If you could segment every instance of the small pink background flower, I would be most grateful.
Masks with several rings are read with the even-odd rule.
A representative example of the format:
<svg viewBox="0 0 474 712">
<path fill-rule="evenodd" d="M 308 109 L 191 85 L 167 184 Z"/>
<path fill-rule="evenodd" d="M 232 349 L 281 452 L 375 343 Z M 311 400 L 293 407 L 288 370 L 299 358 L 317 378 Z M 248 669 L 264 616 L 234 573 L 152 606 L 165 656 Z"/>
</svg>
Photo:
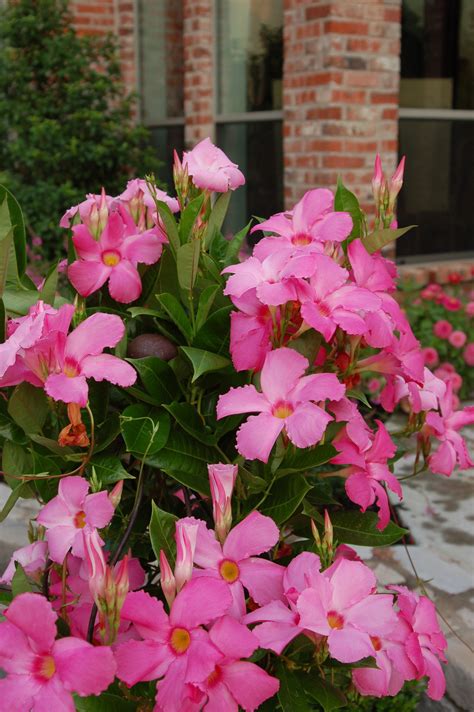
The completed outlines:
<svg viewBox="0 0 474 712">
<path fill-rule="evenodd" d="M 466 342 L 467 336 L 464 331 L 458 330 L 454 330 L 448 338 L 449 343 L 456 348 L 462 348 Z"/>
<path fill-rule="evenodd" d="M 463 352 L 463 357 L 466 364 L 470 366 L 474 366 L 474 343 L 469 343 L 466 347 Z"/>
<path fill-rule="evenodd" d="M 443 320 L 438 320 L 433 326 L 433 332 L 436 337 L 443 339 L 447 339 L 453 330 L 452 326 L 449 321 Z"/>
<path fill-rule="evenodd" d="M 474 301 L 471 301 L 467 303 L 465 309 L 467 315 L 470 316 L 474 316 Z"/>
<path fill-rule="evenodd" d="M 433 347 L 426 347 L 422 348 L 422 352 L 425 365 L 431 367 L 435 365 L 439 362 L 439 358 L 437 350 Z"/>
</svg>

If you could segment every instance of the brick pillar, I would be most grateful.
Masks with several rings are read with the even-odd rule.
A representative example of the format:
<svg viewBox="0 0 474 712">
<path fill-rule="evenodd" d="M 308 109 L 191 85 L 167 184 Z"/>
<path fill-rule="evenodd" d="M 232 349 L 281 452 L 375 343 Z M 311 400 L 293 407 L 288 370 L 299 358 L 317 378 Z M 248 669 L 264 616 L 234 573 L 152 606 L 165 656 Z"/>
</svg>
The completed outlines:
<svg viewBox="0 0 474 712">
<path fill-rule="evenodd" d="M 401 0 L 330 1 L 318 0 L 285 0 L 284 19 L 284 170 L 285 203 L 289 208 L 309 188 L 323 186 L 334 188 L 339 173 L 344 183 L 358 195 L 363 205 L 371 203 L 371 181 L 375 152 L 380 152 L 387 172 L 395 166 L 397 155 L 399 71 L 401 21 Z"/>
<path fill-rule="evenodd" d="M 213 0 L 183 0 L 184 16 L 183 38 L 184 48 L 184 104 L 185 126 L 185 142 L 188 148 L 207 136 L 214 137 L 214 63 Z"/>
</svg>

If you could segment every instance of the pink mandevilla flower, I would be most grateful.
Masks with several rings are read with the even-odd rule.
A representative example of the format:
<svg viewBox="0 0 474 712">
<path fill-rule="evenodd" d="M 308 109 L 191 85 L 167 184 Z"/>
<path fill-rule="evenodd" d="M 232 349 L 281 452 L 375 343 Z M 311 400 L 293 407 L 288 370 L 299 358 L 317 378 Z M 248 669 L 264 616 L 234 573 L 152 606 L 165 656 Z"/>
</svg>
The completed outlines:
<svg viewBox="0 0 474 712">
<path fill-rule="evenodd" d="M 269 307 L 261 303 L 257 297 L 255 289 L 250 289 L 240 297 L 232 297 L 233 304 L 240 310 L 231 312 L 230 350 L 234 367 L 237 371 L 248 370 L 260 370 L 265 360 L 266 354 L 272 349 L 271 338 L 273 327 L 272 315 Z"/>
<path fill-rule="evenodd" d="M 311 446 L 319 442 L 328 424 L 333 418 L 316 403 L 330 398 L 334 400 L 340 399 L 344 395 L 345 389 L 334 374 L 325 373 L 302 376 L 310 364 L 305 357 L 293 350 L 286 348 L 281 348 L 268 353 L 261 374 L 261 393 L 252 385 L 232 389 L 227 393 L 220 396 L 217 406 L 217 419 L 238 413 L 259 412 L 258 416 L 251 416 L 240 428 L 237 434 L 237 450 L 248 459 L 258 459 L 266 463 L 271 450 L 279 434 L 284 430 L 291 441 L 298 447 L 303 448 Z"/>
<path fill-rule="evenodd" d="M 15 563 L 19 563 L 23 568 L 25 572 L 29 577 L 39 580 L 46 564 L 48 546 L 45 541 L 36 541 L 28 545 L 15 550 L 9 563 L 3 574 L 0 578 L 0 584 L 10 584 L 15 573 Z"/>
<path fill-rule="evenodd" d="M 467 336 L 466 333 L 460 330 L 455 330 L 449 335 L 448 340 L 451 345 L 458 349 L 463 347 L 467 340 Z"/>
<path fill-rule="evenodd" d="M 229 190 L 234 190 L 245 183 L 245 177 L 235 164 L 231 161 L 222 150 L 215 146 L 209 138 L 205 138 L 190 151 L 183 154 L 182 166 L 187 169 L 187 173 L 192 179 L 194 185 L 201 189 L 223 193 Z"/>
<path fill-rule="evenodd" d="M 100 695 L 114 680 L 116 666 L 112 650 L 108 647 L 95 647 L 83 640 L 69 636 L 55 641 L 57 616 L 49 602 L 37 593 L 23 593 L 15 598 L 4 614 L 6 620 L 0 623 L 0 666 L 7 674 L 6 678 L 0 680 L 0 709 L 5 711 L 26 712 L 74 712 L 75 708 L 72 692 L 81 696 Z"/>
<path fill-rule="evenodd" d="M 71 548 L 73 555 L 83 558 L 84 554 L 83 532 L 84 528 L 102 528 L 108 525 L 114 513 L 114 509 L 105 490 L 89 495 L 89 483 L 83 477 L 71 476 L 60 480 L 58 494 L 43 507 L 37 517 L 37 522 L 47 529 L 46 536 L 49 548 L 50 559 L 61 565 L 67 553 Z"/>
<path fill-rule="evenodd" d="M 69 228 L 77 216 L 83 224 L 84 224 L 94 237 L 97 237 L 104 228 L 109 215 L 109 210 L 114 200 L 111 196 L 107 196 L 103 188 L 101 194 L 87 194 L 86 200 L 77 205 L 70 208 L 66 212 L 62 217 L 59 224 L 63 228 Z"/>
<path fill-rule="evenodd" d="M 426 423 L 440 442 L 438 449 L 429 458 L 429 467 L 433 472 L 450 476 L 457 464 L 462 469 L 468 469 L 474 465 L 469 454 L 466 443 L 458 431 L 464 426 L 474 423 L 474 406 L 468 406 L 462 410 L 453 411 L 452 385 L 448 382 L 445 394 L 440 400 L 440 414 L 433 412 L 429 412 L 426 417 Z"/>
<path fill-rule="evenodd" d="M 68 276 L 73 286 L 82 296 L 87 297 L 102 287 L 108 279 L 110 296 L 117 301 L 127 303 L 134 301 L 140 296 L 142 289 L 141 279 L 137 269 L 138 262 L 148 265 L 156 263 L 161 255 L 163 243 L 167 241 L 161 229 L 155 227 L 140 233 L 137 228 L 130 214 L 123 207 L 110 214 L 107 223 L 98 240 L 95 240 L 85 225 L 73 226 L 73 240 L 79 259 L 71 264 L 68 269 Z"/>
<path fill-rule="evenodd" d="M 437 365 L 439 361 L 439 356 L 437 350 L 433 347 L 425 347 L 421 349 L 425 365 L 431 367 Z"/>
<path fill-rule="evenodd" d="M 433 326 L 433 332 L 436 337 L 443 339 L 447 339 L 450 335 L 453 330 L 452 326 L 449 321 L 443 320 L 438 320 Z"/>
</svg>

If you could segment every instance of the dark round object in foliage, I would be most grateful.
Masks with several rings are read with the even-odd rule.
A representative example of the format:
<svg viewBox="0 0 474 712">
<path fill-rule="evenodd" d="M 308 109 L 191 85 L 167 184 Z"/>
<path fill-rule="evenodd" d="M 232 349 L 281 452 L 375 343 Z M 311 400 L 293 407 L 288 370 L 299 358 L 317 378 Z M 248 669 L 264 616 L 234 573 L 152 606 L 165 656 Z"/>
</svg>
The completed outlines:
<svg viewBox="0 0 474 712">
<path fill-rule="evenodd" d="M 142 334 L 131 341 L 128 347 L 128 356 L 131 358 L 141 358 L 155 356 L 167 362 L 177 356 L 177 349 L 174 343 L 162 335 L 156 334 Z"/>
</svg>

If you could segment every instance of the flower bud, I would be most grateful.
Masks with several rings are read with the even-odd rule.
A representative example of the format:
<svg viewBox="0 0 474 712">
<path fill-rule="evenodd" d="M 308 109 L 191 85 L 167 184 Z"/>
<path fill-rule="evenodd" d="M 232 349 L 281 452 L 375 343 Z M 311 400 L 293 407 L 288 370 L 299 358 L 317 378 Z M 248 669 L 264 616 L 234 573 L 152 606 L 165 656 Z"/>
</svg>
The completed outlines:
<svg viewBox="0 0 474 712">
<path fill-rule="evenodd" d="M 123 480 L 119 480 L 114 487 L 108 496 L 111 503 L 115 510 L 117 508 L 120 502 L 122 496 L 123 490 Z"/>
<path fill-rule="evenodd" d="M 177 547 L 177 552 L 175 570 L 174 575 L 175 575 L 177 590 L 179 592 L 187 581 L 191 579 L 192 575 L 194 555 L 198 530 L 198 525 L 183 520 L 179 520 L 176 524 L 176 533 L 175 535 Z"/>
<path fill-rule="evenodd" d="M 403 156 L 398 166 L 391 179 L 389 187 L 389 212 L 392 212 L 395 205 L 396 199 L 400 191 L 403 184 L 403 180 L 405 163 L 405 156 Z"/>
<path fill-rule="evenodd" d="M 89 589 L 99 610 L 101 606 L 101 599 L 105 599 L 105 595 L 107 576 L 107 565 L 103 553 L 100 538 L 96 529 L 90 529 L 86 527 L 83 531 L 83 536 L 85 556 L 89 579 Z"/>
<path fill-rule="evenodd" d="M 171 608 L 173 602 L 176 596 L 176 581 L 167 558 L 164 551 L 160 549 L 159 559 L 160 557 L 161 584 L 162 590 L 169 607 Z"/>
<path fill-rule="evenodd" d="M 232 513 L 231 498 L 238 471 L 238 466 L 229 464 L 215 464 L 213 465 L 208 465 L 208 470 L 213 508 L 213 516 L 215 524 L 215 529 L 217 537 L 221 543 L 223 543 L 231 527 L 232 521 Z"/>
<path fill-rule="evenodd" d="M 376 205 L 378 207 L 385 191 L 386 180 L 383 172 L 381 160 L 379 153 L 378 155 L 377 153 L 375 161 L 374 172 L 372 180 L 372 189 Z"/>
<path fill-rule="evenodd" d="M 334 538 L 332 522 L 331 521 L 327 510 L 325 510 L 324 517 L 324 524 L 325 528 L 324 541 L 326 544 L 328 552 L 332 553 L 333 549 Z"/>
</svg>

